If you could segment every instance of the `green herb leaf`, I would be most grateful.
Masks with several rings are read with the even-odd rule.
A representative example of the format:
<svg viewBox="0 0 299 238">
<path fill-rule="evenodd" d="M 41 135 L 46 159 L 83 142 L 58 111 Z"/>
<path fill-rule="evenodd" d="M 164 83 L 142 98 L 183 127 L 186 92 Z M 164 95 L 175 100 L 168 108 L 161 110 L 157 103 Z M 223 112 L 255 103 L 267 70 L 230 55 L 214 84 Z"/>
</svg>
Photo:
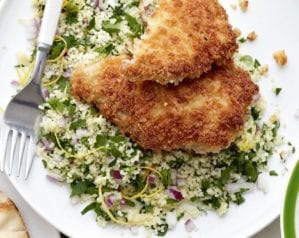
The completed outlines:
<svg viewBox="0 0 299 238">
<path fill-rule="evenodd" d="M 148 213 L 152 212 L 154 207 L 151 205 L 145 205 L 140 209 L 140 213 L 145 214 L 143 213 Z"/>
<path fill-rule="evenodd" d="M 184 160 L 180 158 L 176 158 L 176 160 L 172 160 L 168 162 L 168 165 L 173 169 L 178 169 L 183 165 L 184 161 Z"/>
<path fill-rule="evenodd" d="M 78 22 L 78 12 L 67 12 L 66 16 L 65 21 L 67 24 L 71 25 Z"/>
<path fill-rule="evenodd" d="M 105 135 L 97 135 L 96 137 L 96 141 L 94 147 L 98 148 L 106 145 L 108 140 L 107 136 Z"/>
<path fill-rule="evenodd" d="M 160 228 L 155 229 L 157 230 L 157 235 L 160 236 L 165 236 L 168 230 L 168 224 L 164 223 L 166 224 L 160 224 L 156 226 Z"/>
<path fill-rule="evenodd" d="M 88 30 L 90 30 L 94 29 L 96 24 L 95 17 L 93 17 L 91 21 L 90 21 L 88 26 L 87 27 Z"/>
<path fill-rule="evenodd" d="M 74 37 L 76 36 L 71 35 L 69 36 L 64 36 L 64 38 L 67 44 L 67 48 L 69 49 L 77 46 L 80 45 L 79 41 Z"/>
<path fill-rule="evenodd" d="M 242 37 L 238 39 L 238 42 L 241 43 L 245 43 L 247 41 L 246 38 Z"/>
<path fill-rule="evenodd" d="M 97 48 L 95 50 L 97 53 L 105 55 L 110 55 L 115 48 L 115 47 L 112 43 L 108 43 L 107 45 Z"/>
<path fill-rule="evenodd" d="M 117 135 L 113 137 L 111 137 L 111 141 L 115 142 L 116 143 L 126 142 L 127 140 L 127 138 L 125 136 L 121 135 Z"/>
<path fill-rule="evenodd" d="M 119 150 L 116 145 L 112 144 L 110 149 L 111 155 L 112 155 L 116 158 L 118 158 L 122 157 L 122 154 Z"/>
<path fill-rule="evenodd" d="M 97 204 L 98 203 L 94 202 L 90 204 L 84 208 L 81 212 L 82 215 L 84 215 L 90 211 L 95 209 L 97 205 Z"/>
<path fill-rule="evenodd" d="M 137 37 L 141 36 L 142 33 L 143 35 L 144 30 L 142 25 L 137 21 L 137 19 L 132 16 L 128 14 L 126 14 L 125 16 L 125 20 L 126 19 L 131 30 L 134 34 Z"/>
<path fill-rule="evenodd" d="M 272 169 L 269 173 L 270 176 L 278 176 L 277 172 L 273 170 Z"/>
<path fill-rule="evenodd" d="M 280 93 L 282 89 L 283 88 L 275 88 L 275 94 L 278 96 Z"/>
<path fill-rule="evenodd" d="M 98 110 L 94 107 L 91 107 L 89 111 L 90 111 L 90 115 L 92 116 L 96 116 L 98 114 Z"/>
<path fill-rule="evenodd" d="M 256 182 L 256 181 L 258 177 L 258 172 L 256 167 L 253 163 L 252 161 L 246 161 L 244 168 L 244 172 L 247 177 L 249 182 Z"/>
<path fill-rule="evenodd" d="M 126 201 L 126 205 L 130 206 L 131 207 L 135 207 L 135 203 L 133 201 L 127 200 Z"/>
<path fill-rule="evenodd" d="M 252 107 L 251 110 L 251 114 L 254 120 L 258 120 L 260 116 L 260 112 L 254 107 Z"/>
<path fill-rule="evenodd" d="M 48 56 L 50 60 L 51 59 L 54 59 L 58 57 L 59 57 L 65 46 L 64 42 L 62 41 L 55 41 L 57 40 L 54 41 Z"/>
<path fill-rule="evenodd" d="M 254 61 L 252 57 L 248 55 L 244 55 L 240 57 L 240 61 L 248 65 L 253 65 L 254 63 Z"/>
<path fill-rule="evenodd" d="M 47 161 L 46 160 L 42 160 L 42 161 L 44 168 L 47 168 Z"/>
<path fill-rule="evenodd" d="M 86 120 L 84 119 L 80 119 L 76 121 L 75 121 L 70 124 L 70 128 L 71 130 L 75 130 L 79 128 L 86 127 Z"/>
<path fill-rule="evenodd" d="M 230 178 L 231 170 L 229 167 L 221 171 L 221 175 L 220 180 L 221 185 L 223 185 L 227 184 Z"/>
<path fill-rule="evenodd" d="M 51 98 L 47 101 L 48 103 L 51 107 L 52 108 L 57 111 L 61 113 L 64 111 L 65 107 L 65 105 L 56 98 Z"/>
<path fill-rule="evenodd" d="M 103 21 L 102 25 L 102 29 L 107 32 L 111 34 L 114 33 L 118 33 L 120 31 L 119 26 L 116 26 L 118 25 L 112 23 L 109 21 Z"/>
<path fill-rule="evenodd" d="M 167 199 L 166 201 L 168 205 L 172 205 L 178 203 L 178 201 L 174 199 Z"/>
<path fill-rule="evenodd" d="M 260 62 L 256 59 L 254 61 L 254 68 L 256 68 L 256 69 L 260 67 L 261 66 Z"/>
<path fill-rule="evenodd" d="M 201 188 L 204 192 L 205 191 L 210 187 L 210 181 L 207 179 L 203 179 L 201 182 Z"/>
<path fill-rule="evenodd" d="M 62 91 L 66 91 L 68 94 L 70 91 L 70 87 L 69 80 L 63 77 L 61 77 L 57 83 L 58 84 L 56 84 L 59 90 Z"/>
<path fill-rule="evenodd" d="M 180 213 L 177 217 L 178 222 L 179 221 L 184 217 L 185 213 L 184 212 Z"/>
<path fill-rule="evenodd" d="M 72 192 L 71 193 L 71 197 L 80 195 L 86 192 L 88 188 L 89 184 L 89 182 L 88 181 L 78 180 L 74 182 L 71 185 Z"/>
<path fill-rule="evenodd" d="M 162 182 L 165 187 L 168 187 L 171 183 L 171 174 L 169 170 L 163 169 L 160 173 L 162 177 Z"/>
</svg>

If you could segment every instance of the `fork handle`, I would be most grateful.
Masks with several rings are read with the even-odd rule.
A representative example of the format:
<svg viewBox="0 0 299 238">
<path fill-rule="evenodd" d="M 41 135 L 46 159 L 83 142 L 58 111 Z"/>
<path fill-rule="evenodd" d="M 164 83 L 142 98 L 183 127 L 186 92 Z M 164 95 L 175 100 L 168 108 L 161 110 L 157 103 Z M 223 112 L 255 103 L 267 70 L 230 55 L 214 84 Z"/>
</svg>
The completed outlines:
<svg viewBox="0 0 299 238">
<path fill-rule="evenodd" d="M 51 46 L 53 43 L 54 38 L 56 33 L 58 23 L 63 3 L 63 0 L 47 0 L 42 21 L 41 28 L 39 33 L 39 37 L 38 42 L 41 43 L 46 44 Z"/>
</svg>

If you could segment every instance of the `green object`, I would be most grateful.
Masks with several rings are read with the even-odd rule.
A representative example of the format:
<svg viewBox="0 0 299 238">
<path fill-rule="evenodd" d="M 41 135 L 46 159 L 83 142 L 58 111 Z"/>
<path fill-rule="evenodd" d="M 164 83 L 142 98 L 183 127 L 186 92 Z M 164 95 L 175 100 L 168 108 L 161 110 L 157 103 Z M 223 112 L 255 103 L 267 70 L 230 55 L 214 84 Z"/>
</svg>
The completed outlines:
<svg viewBox="0 0 299 238">
<path fill-rule="evenodd" d="M 296 209 L 296 203 L 298 199 L 299 189 L 299 184 L 298 180 L 299 174 L 299 161 L 298 161 L 294 169 L 289 181 L 284 202 L 284 208 L 282 216 L 283 222 L 283 233 L 285 238 L 296 238 L 296 230 L 295 225 L 296 213 L 295 215 Z"/>
</svg>

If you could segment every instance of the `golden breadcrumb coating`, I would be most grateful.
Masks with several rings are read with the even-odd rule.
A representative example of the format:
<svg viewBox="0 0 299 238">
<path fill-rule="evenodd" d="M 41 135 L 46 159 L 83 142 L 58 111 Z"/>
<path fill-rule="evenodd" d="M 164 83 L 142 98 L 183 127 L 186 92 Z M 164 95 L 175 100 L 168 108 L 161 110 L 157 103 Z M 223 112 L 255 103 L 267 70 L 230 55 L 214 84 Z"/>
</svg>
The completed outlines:
<svg viewBox="0 0 299 238">
<path fill-rule="evenodd" d="M 156 81 L 162 84 L 172 83 L 176 84 L 187 77 L 192 78 L 197 78 L 203 73 L 211 69 L 212 64 L 222 65 L 230 59 L 237 48 L 236 37 L 228 21 L 227 14 L 217 0 L 159 0 L 158 5 L 152 15 L 149 17 L 145 33 L 140 40 L 135 41 L 130 60 L 126 60 L 122 65 L 122 74 L 123 78 L 134 82 L 151 80 Z"/>
<path fill-rule="evenodd" d="M 147 81 L 135 83 L 121 79 L 119 65 L 123 62 L 124 57 L 112 57 L 87 67 L 81 67 L 74 72 L 71 81 L 72 94 L 77 98 L 97 106 L 101 114 L 118 126 L 123 133 L 130 136 L 132 140 L 145 149 L 151 149 L 155 151 L 180 149 L 193 150 L 199 153 L 216 152 L 229 146 L 241 132 L 250 105 L 254 97 L 258 92 L 258 86 L 252 82 L 248 73 L 230 64 L 223 67 L 218 67 L 196 79 L 186 79 L 177 86 L 170 84 L 164 86 L 153 81 Z"/>
</svg>

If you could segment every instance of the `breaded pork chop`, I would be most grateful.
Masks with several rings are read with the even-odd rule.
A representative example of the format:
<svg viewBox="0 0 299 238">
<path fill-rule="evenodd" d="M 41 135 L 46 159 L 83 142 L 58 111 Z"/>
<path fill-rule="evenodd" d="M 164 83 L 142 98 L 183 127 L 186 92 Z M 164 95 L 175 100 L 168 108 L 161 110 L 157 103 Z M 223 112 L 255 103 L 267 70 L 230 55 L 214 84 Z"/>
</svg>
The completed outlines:
<svg viewBox="0 0 299 238">
<path fill-rule="evenodd" d="M 168 151 L 176 149 L 191 149 L 199 153 L 216 152 L 228 146 L 239 134 L 246 118 L 249 106 L 252 102 L 253 98 L 258 92 L 258 87 L 252 82 L 248 73 L 232 65 L 216 68 L 205 74 L 199 79 L 186 79 L 177 86 L 171 85 L 162 85 L 153 81 L 147 81 L 136 83 L 120 79 L 119 65 L 123 61 L 122 57 L 109 58 L 104 61 L 90 66 L 77 69 L 73 74 L 71 81 L 72 94 L 76 97 L 97 106 L 101 114 L 118 126 L 123 133 L 130 136 L 132 140 L 145 149 L 151 149 L 155 151 L 163 150 Z"/>
<path fill-rule="evenodd" d="M 230 59 L 237 48 L 236 37 L 228 21 L 227 14 L 217 0 L 159 0 L 158 5 L 152 15 L 147 22 L 147 26 L 146 31 L 141 40 L 136 42 L 132 51 L 132 58 L 124 63 L 122 67 L 122 74 L 124 79 L 136 82 L 143 81 L 153 80 L 163 84 L 172 83 L 176 84 L 187 77 L 192 78 L 198 78 L 201 74 L 210 70 L 212 64 L 222 65 Z"/>
</svg>

